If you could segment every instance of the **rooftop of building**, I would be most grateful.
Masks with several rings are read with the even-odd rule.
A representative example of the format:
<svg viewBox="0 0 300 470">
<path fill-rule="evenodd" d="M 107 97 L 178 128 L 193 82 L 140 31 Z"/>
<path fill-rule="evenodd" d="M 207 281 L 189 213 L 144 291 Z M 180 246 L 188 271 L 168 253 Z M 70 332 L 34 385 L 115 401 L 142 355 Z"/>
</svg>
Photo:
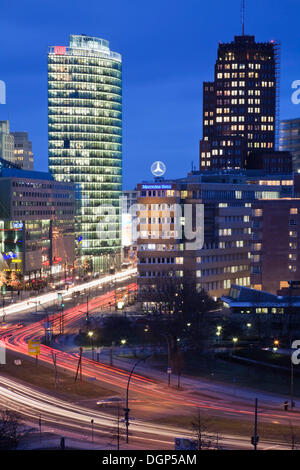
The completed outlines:
<svg viewBox="0 0 300 470">
<path fill-rule="evenodd" d="M 289 123 L 300 123 L 300 117 L 298 118 L 296 118 L 284 119 L 280 121 L 282 123 L 280 124 Z"/>
<path fill-rule="evenodd" d="M 244 48 L 246 46 L 244 45 L 250 46 L 254 46 L 257 48 L 261 48 L 261 47 L 265 48 L 267 47 L 271 48 L 277 43 L 273 40 L 262 42 L 256 42 L 255 40 L 255 36 L 253 35 L 235 35 L 233 41 L 227 43 L 219 42 L 219 47 L 224 48 L 228 47 L 240 48 L 240 47 Z"/>
<path fill-rule="evenodd" d="M 263 291 L 243 286 L 232 284 L 229 295 L 221 297 L 222 301 L 226 303 L 231 307 L 263 307 L 267 306 L 272 307 L 277 307 L 300 306 L 300 296 L 287 295 L 285 296 L 280 296 Z"/>
<path fill-rule="evenodd" d="M 260 184 L 264 181 L 293 181 L 293 173 L 283 174 L 277 174 L 279 173 L 269 174 L 265 173 L 259 170 L 240 170 L 220 170 L 216 171 L 206 170 L 189 172 L 186 177 L 172 179 L 160 177 L 156 177 L 152 180 L 146 180 L 141 182 L 141 184 L 166 184 L 183 183 L 205 183 L 228 184 L 248 184 L 248 182 Z"/>
<path fill-rule="evenodd" d="M 1 160 L 0 162 L 0 177 L 3 178 L 15 178 L 30 179 L 41 180 L 54 181 L 54 179 L 50 172 L 43 172 L 30 170 L 26 170 L 20 169 L 15 166 L 16 167 L 11 167 L 1 166 Z"/>
<path fill-rule="evenodd" d="M 69 46 L 49 46 L 49 54 L 60 55 L 72 55 L 91 56 L 95 56 L 113 59 L 117 61 L 121 62 L 122 59 L 121 54 L 114 52 L 110 50 L 109 41 L 101 38 L 85 35 L 87 34 L 70 34 L 70 39 Z"/>
</svg>

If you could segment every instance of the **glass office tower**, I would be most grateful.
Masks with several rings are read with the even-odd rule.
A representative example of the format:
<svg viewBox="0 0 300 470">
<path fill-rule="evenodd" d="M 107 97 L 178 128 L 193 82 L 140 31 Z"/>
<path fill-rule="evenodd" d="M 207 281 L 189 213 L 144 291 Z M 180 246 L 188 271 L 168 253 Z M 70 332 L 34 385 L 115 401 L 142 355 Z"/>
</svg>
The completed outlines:
<svg viewBox="0 0 300 470">
<path fill-rule="evenodd" d="M 279 147 L 281 151 L 286 151 L 291 152 L 293 161 L 293 168 L 295 172 L 300 172 L 300 117 L 295 119 L 289 119 L 281 121 L 280 130 L 280 136 Z"/>
<path fill-rule="evenodd" d="M 122 69 L 121 56 L 109 49 L 109 41 L 84 35 L 70 35 L 70 46 L 50 46 L 48 56 L 48 128 L 49 150 L 49 168 L 56 180 L 60 181 L 75 182 L 77 189 L 77 203 L 75 228 L 77 243 L 77 256 L 86 270 L 92 268 L 95 272 L 101 272 L 119 264 L 121 249 L 120 222 L 120 200 L 122 188 Z"/>
</svg>

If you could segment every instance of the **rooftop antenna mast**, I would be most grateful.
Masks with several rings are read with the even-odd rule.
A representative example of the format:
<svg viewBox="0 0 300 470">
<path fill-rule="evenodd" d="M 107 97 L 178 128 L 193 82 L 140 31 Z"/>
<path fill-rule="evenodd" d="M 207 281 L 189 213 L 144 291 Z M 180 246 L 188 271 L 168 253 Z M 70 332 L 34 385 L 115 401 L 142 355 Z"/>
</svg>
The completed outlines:
<svg viewBox="0 0 300 470">
<path fill-rule="evenodd" d="M 242 19 L 242 36 L 244 36 L 245 28 L 245 0 L 242 0 L 242 9 L 241 13 Z"/>
</svg>

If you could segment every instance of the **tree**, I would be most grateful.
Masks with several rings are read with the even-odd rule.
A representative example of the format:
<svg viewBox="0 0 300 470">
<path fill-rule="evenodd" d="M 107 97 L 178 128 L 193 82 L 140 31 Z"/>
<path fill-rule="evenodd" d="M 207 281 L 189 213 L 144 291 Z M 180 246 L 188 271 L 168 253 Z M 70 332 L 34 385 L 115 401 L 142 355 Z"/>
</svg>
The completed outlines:
<svg viewBox="0 0 300 470">
<path fill-rule="evenodd" d="M 199 408 L 198 411 L 191 423 L 193 434 L 196 444 L 198 450 L 221 450 L 219 443 L 219 435 L 211 431 L 211 420 L 204 418 L 201 414 Z"/>
<path fill-rule="evenodd" d="M 116 423 L 115 427 L 112 428 L 111 435 L 112 441 L 116 441 L 117 443 L 117 450 L 120 450 L 120 447 L 121 441 L 125 441 L 125 430 L 123 426 L 121 429 L 121 422 L 124 422 L 124 419 L 121 420 L 121 413 L 120 406 L 118 403 L 117 408 Z"/>
<path fill-rule="evenodd" d="M 179 342 L 180 344 L 180 350 L 194 349 L 199 350 L 207 340 L 210 334 L 213 325 L 207 314 L 215 307 L 215 303 L 211 297 L 203 290 L 198 290 L 195 283 L 191 280 L 184 280 L 179 283 L 173 279 L 167 279 L 162 282 L 156 297 L 156 308 L 150 313 L 149 320 L 149 325 L 152 335 L 157 337 L 161 336 L 165 338 L 168 350 L 169 366 L 174 365 L 179 353 Z"/>
<path fill-rule="evenodd" d="M 84 258 L 82 265 L 84 271 L 84 275 L 86 275 L 92 268 L 92 263 L 90 258 Z"/>
<path fill-rule="evenodd" d="M 0 450 L 11 450 L 16 449 L 20 440 L 25 434 L 24 428 L 21 424 L 19 415 L 12 411 L 6 409 L 1 411 L 0 416 Z"/>
<path fill-rule="evenodd" d="M 1 287 L 5 284 L 7 283 L 7 279 L 6 274 L 5 272 L 0 272 L 0 287 Z"/>
<path fill-rule="evenodd" d="M 101 329 L 100 335 L 102 339 L 102 344 L 111 345 L 112 341 L 119 342 L 123 338 L 130 339 L 132 335 L 132 328 L 130 320 L 126 317 L 123 317 L 119 315 L 112 315 L 105 317 L 103 326 Z"/>
<path fill-rule="evenodd" d="M 289 424 L 289 434 L 285 436 L 285 439 L 289 446 L 290 446 L 291 450 L 298 450 L 300 447 L 300 435 L 299 431 L 296 431 L 291 421 Z"/>
</svg>

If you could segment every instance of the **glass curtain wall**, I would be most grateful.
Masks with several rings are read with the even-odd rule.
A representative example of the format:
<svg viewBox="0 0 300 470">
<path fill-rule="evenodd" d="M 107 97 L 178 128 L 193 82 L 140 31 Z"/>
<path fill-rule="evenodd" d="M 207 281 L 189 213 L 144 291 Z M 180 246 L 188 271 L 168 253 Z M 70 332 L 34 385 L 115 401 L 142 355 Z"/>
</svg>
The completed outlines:
<svg viewBox="0 0 300 470">
<path fill-rule="evenodd" d="M 103 272 L 119 264 L 121 248 L 120 223 L 120 200 L 122 188 L 122 64 L 120 55 L 110 51 L 108 41 L 83 35 L 70 35 L 70 46 L 50 46 L 48 56 L 48 120 L 49 164 L 50 170 L 57 181 L 76 182 L 77 189 L 76 193 L 77 197 L 75 230 L 77 243 L 77 257 L 81 259 L 81 266 L 89 264 L 95 272 Z"/>
</svg>

